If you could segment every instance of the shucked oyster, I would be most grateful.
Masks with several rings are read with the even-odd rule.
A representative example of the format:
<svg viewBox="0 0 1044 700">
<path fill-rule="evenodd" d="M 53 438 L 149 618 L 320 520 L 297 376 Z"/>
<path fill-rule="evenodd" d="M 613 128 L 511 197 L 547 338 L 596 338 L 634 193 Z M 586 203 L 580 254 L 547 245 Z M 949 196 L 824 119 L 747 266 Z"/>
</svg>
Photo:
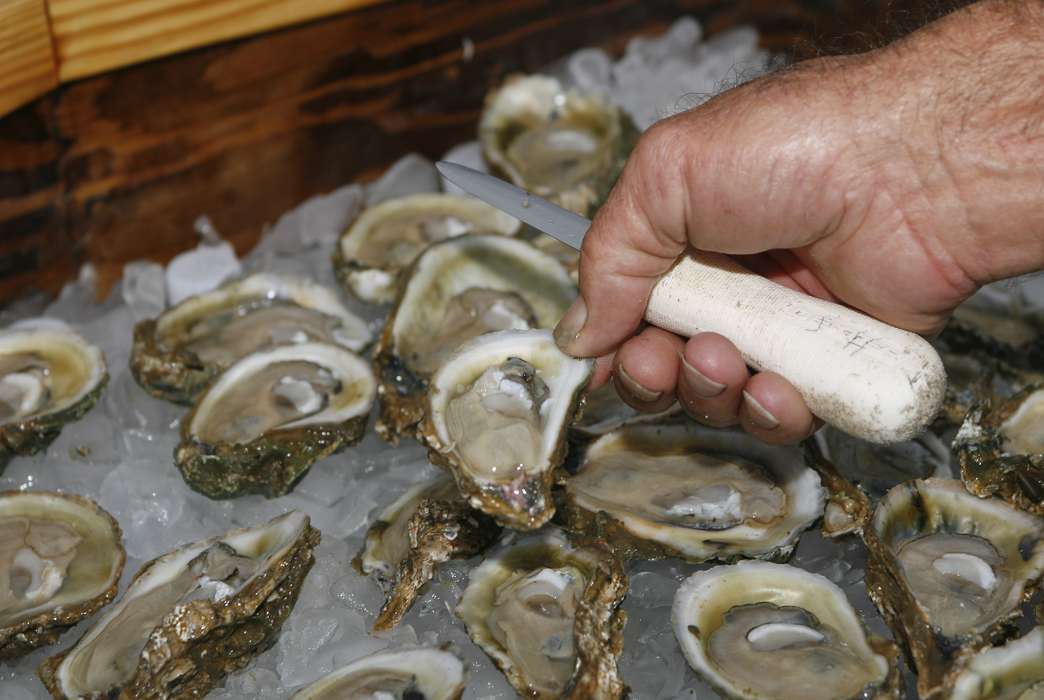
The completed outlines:
<svg viewBox="0 0 1044 700">
<path fill-rule="evenodd" d="M 551 491 L 558 469 L 565 457 L 567 430 L 578 410 L 581 394 L 592 372 L 592 361 L 571 358 L 559 350 L 549 331 L 505 331 L 479 336 L 462 347 L 433 375 L 429 390 L 428 415 L 422 432 L 432 462 L 450 468 L 460 490 L 472 506 L 497 518 L 498 522 L 516 529 L 535 529 L 546 523 L 555 512 Z"/>
<path fill-rule="evenodd" d="M 227 674 L 243 668 L 256 656 L 274 644 L 283 623 L 295 605 L 300 588 L 314 561 L 312 553 L 321 535 L 310 526 L 308 516 L 294 510 L 257 527 L 233 531 L 186 546 L 144 564 L 118 603 L 108 610 L 73 647 L 43 662 L 38 673 L 55 699 L 82 698 L 93 700 L 152 698 L 183 700 L 202 697 Z"/>
<path fill-rule="evenodd" d="M 334 266 L 341 283 L 359 298 L 375 302 L 390 302 L 395 298 L 401 274 L 429 244 L 467 233 L 486 233 L 512 235 L 519 231 L 520 221 L 477 199 L 446 194 L 424 193 L 388 200 L 366 210 L 341 237 L 334 255 Z"/>
<path fill-rule="evenodd" d="M 108 603 L 115 596 L 125 560 L 120 528 L 110 515 L 88 499 L 56 492 L 0 492 L 0 659 L 17 657 L 37 647 L 54 643 L 64 631 Z"/>
<path fill-rule="evenodd" d="M 1008 622 L 1019 615 L 1022 602 L 1030 597 L 1044 570 L 1044 521 L 993 498 L 982 499 L 966 492 L 959 481 L 931 479 L 913 481 L 893 488 L 878 504 L 870 527 L 865 528 L 864 537 L 870 553 L 867 572 L 867 590 L 891 628 L 904 643 L 918 673 L 918 689 L 922 698 L 948 697 L 954 677 L 973 654 L 1009 634 Z"/>
<path fill-rule="evenodd" d="M 362 439 L 377 386 L 368 362 L 353 353 L 338 346 L 315 343 L 303 343 L 250 354 L 225 371 L 198 399 L 181 424 L 181 442 L 175 451 L 175 461 L 188 485 L 211 498 L 224 498 L 258 492 L 272 498 L 289 493 L 314 462 Z"/>
<path fill-rule="evenodd" d="M 566 271 L 556 261 L 522 241 L 502 236 L 462 236 L 430 246 L 415 262 L 387 322 L 375 352 L 375 366 L 380 383 L 381 415 L 376 427 L 382 438 L 394 442 L 414 429 L 424 416 L 425 394 L 431 374 L 464 342 L 488 331 L 553 327 L 576 296 L 576 288 Z"/>
<path fill-rule="evenodd" d="M 633 424 L 661 422 L 671 416 L 680 413 L 681 407 L 676 403 L 662 412 L 651 414 L 638 411 L 624 402 L 610 381 L 592 392 L 586 392 L 583 412 L 571 429 L 574 438 L 579 441 L 591 440 L 620 428 Z"/>
<path fill-rule="evenodd" d="M 637 139 L 637 130 L 630 118 L 619 108 L 594 95 L 583 95 L 573 91 L 566 91 L 558 81 L 548 76 L 532 75 L 509 78 L 502 87 L 489 96 L 479 124 L 479 139 L 484 156 L 494 170 L 504 175 L 517 185 L 582 215 L 589 215 L 602 201 L 615 181 Z"/>
<path fill-rule="evenodd" d="M 1020 639 L 1014 640 L 1002 646 L 986 649 L 975 656 L 956 679 L 950 700 L 1044 700 L 1044 627 L 1036 627 Z"/>
<path fill-rule="evenodd" d="M 450 651 L 427 648 L 404 648 L 392 651 L 383 651 L 357 660 L 333 672 L 294 694 L 290 700 L 457 700 L 462 695 L 465 685 L 465 673 L 462 661 Z"/>
<path fill-rule="evenodd" d="M 617 675 L 616 660 L 622 650 L 622 635 L 626 617 L 618 608 L 627 590 L 626 574 L 611 552 L 602 545 L 585 542 L 571 544 L 562 533 L 553 530 L 528 537 L 506 547 L 471 571 L 469 581 L 456 610 L 473 640 L 486 652 L 521 696 L 539 700 L 563 698 L 612 700 L 624 696 L 626 687 Z"/>
<path fill-rule="evenodd" d="M 713 559 L 731 560 L 741 556 L 769 558 L 789 556 L 801 532 L 823 514 L 824 493 L 818 475 L 806 466 L 800 450 L 788 447 L 773 447 L 735 431 L 704 428 L 688 421 L 661 425 L 632 425 L 605 435 L 590 445 L 577 472 L 566 481 L 561 517 L 571 529 L 606 540 L 624 558 L 656 558 L 674 555 L 696 563 Z"/>
<path fill-rule="evenodd" d="M 137 382 L 155 397 L 189 404 L 216 375 L 250 353 L 283 345 L 308 342 L 324 342 L 359 351 L 369 344 L 372 336 L 364 321 L 346 309 L 331 290 L 308 281 L 268 274 L 256 274 L 241 280 L 231 282 L 213 291 L 189 298 L 154 319 L 141 321 L 135 327 L 130 367 Z"/>
<path fill-rule="evenodd" d="M 500 533 L 500 529 L 490 517 L 469 507 L 461 497 L 452 478 L 444 474 L 408 490 L 382 512 L 367 534 L 365 545 L 355 564 L 364 572 L 374 574 L 381 580 L 394 583 L 392 589 L 374 624 L 375 631 L 395 627 L 409 609 L 424 584 L 433 578 L 439 565 L 450 558 L 465 558 L 479 553 L 492 545 Z"/>
<path fill-rule="evenodd" d="M 102 352 L 60 321 L 49 319 L 35 319 L 22 322 L 0 333 L 0 474 L 14 455 L 30 455 L 44 450 L 58 435 L 65 424 L 79 419 L 94 406 L 108 378 L 105 361 Z"/>
<path fill-rule="evenodd" d="M 692 574 L 677 591 L 672 612 L 674 632 L 691 667 L 728 699 L 767 700 L 798 698 L 805 700 L 861 700 L 899 698 L 896 648 L 891 642 L 869 636 L 841 589 L 824 577 L 791 566 L 745 560 L 734 565 L 725 565 Z"/>
<path fill-rule="evenodd" d="M 954 446 L 961 468 L 961 476 L 967 489 L 979 496 L 999 495 L 1020 508 L 1044 517 L 1044 386 L 1039 385 L 1028 388 L 1009 400 L 992 409 L 990 400 L 977 404 L 969 413 L 954 442 Z"/>
</svg>

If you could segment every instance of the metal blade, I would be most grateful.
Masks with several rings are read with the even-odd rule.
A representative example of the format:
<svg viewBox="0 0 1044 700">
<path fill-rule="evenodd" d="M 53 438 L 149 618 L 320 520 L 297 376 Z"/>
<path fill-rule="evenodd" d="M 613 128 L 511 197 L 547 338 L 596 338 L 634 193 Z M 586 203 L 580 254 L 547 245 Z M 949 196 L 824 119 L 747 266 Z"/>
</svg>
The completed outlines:
<svg viewBox="0 0 1044 700">
<path fill-rule="evenodd" d="M 589 220 L 526 191 L 492 176 L 462 165 L 441 161 L 435 164 L 439 172 L 447 179 L 472 195 L 551 236 L 578 251 L 591 222 Z"/>
</svg>

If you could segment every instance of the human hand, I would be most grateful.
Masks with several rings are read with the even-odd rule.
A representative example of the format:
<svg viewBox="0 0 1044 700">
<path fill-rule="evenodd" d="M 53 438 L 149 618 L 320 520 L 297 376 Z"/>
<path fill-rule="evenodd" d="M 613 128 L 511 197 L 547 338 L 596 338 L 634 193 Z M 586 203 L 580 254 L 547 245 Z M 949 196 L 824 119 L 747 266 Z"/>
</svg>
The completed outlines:
<svg viewBox="0 0 1044 700">
<path fill-rule="evenodd" d="M 622 398 L 638 410 L 662 411 L 676 399 L 694 419 L 713 426 L 739 425 L 769 443 L 790 443 L 808 436 L 818 425 L 795 388 L 781 376 L 766 371 L 752 376 L 729 339 L 708 332 L 686 340 L 641 323 L 652 286 L 688 246 L 735 255 L 746 267 L 788 287 L 851 306 L 898 327 L 925 334 L 938 332 L 954 307 L 984 283 L 1044 266 L 1044 224 L 1041 189 L 1044 171 L 1040 75 L 1044 74 L 1044 14 L 1037 3 L 985 2 L 962 10 L 885 49 L 859 56 L 816 60 L 724 93 L 699 108 L 660 123 L 644 135 L 586 237 L 581 254 L 581 297 L 559 325 L 556 336 L 566 353 L 601 358 L 593 386 L 605 382 L 610 372 Z M 1025 37 L 1026 14 L 1039 22 L 1034 38 Z"/>
</svg>

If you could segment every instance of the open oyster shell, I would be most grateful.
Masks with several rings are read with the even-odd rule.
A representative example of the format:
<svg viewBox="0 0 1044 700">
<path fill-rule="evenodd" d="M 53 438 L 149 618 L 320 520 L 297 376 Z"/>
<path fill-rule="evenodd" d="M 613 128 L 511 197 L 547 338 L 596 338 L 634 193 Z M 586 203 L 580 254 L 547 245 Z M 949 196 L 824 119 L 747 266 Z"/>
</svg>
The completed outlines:
<svg viewBox="0 0 1044 700">
<path fill-rule="evenodd" d="M 362 439 L 377 384 L 368 362 L 342 347 L 317 343 L 303 343 L 250 354 L 225 371 L 198 399 L 181 423 L 181 442 L 175 451 L 175 461 L 188 485 L 211 498 L 226 498 L 251 493 L 274 497 L 289 493 L 314 462 Z"/>
<path fill-rule="evenodd" d="M 348 310 L 331 290 L 306 280 L 269 274 L 257 274 L 224 285 L 213 291 L 191 297 L 153 319 L 141 321 L 135 326 L 130 367 L 135 378 L 144 389 L 156 397 L 180 403 L 190 403 L 214 377 L 239 360 L 255 351 L 304 342 L 324 342 L 360 351 L 371 342 L 371 334 L 364 321 Z"/>
<path fill-rule="evenodd" d="M 622 401 L 611 380 L 594 391 L 585 393 L 584 407 L 581 415 L 571 427 L 571 433 L 576 442 L 589 441 L 618 429 L 632 424 L 661 422 L 681 412 L 681 406 L 676 403 L 664 411 L 657 413 L 642 413 Z"/>
<path fill-rule="evenodd" d="M 969 413 L 956 438 L 953 447 L 957 454 L 965 487 L 974 494 L 985 497 L 999 495 L 1017 507 L 1044 517 L 1044 385 L 1036 385 L 1028 388 L 994 408 L 992 402 L 986 401 L 976 405 Z"/>
<path fill-rule="evenodd" d="M 501 530 L 490 517 L 469 507 L 461 497 L 452 478 L 445 474 L 411 488 L 382 512 L 367 534 L 364 548 L 355 562 L 364 573 L 375 574 L 381 581 L 393 584 L 385 604 L 374 623 L 374 630 L 385 630 L 396 626 L 412 605 L 424 584 L 433 578 L 439 565 L 451 558 L 465 558 L 480 553 L 493 544 Z"/>
<path fill-rule="evenodd" d="M 1044 697 L 1044 627 L 1036 627 L 1025 635 L 1004 645 L 987 649 L 974 656 L 955 680 L 951 700 L 1039 700 Z"/>
<path fill-rule="evenodd" d="M 13 456 L 34 454 L 43 450 L 56 439 L 65 424 L 78 420 L 95 405 L 108 378 L 105 360 L 101 351 L 60 321 L 42 318 L 24 321 L 0 332 L 0 474 Z"/>
<path fill-rule="evenodd" d="M 465 235 L 432 245 L 416 260 L 392 310 L 376 348 L 374 362 L 380 385 L 381 414 L 376 428 L 383 439 L 396 443 L 403 434 L 411 434 L 424 416 L 427 386 L 432 374 L 462 343 L 480 334 L 498 330 L 554 327 L 578 293 L 567 272 L 554 260 L 521 240 L 500 236 Z"/>
<path fill-rule="evenodd" d="M 898 653 L 893 643 L 869 635 L 841 589 L 824 577 L 791 566 L 764 562 L 743 561 L 733 565 L 719 566 L 694 574 L 678 588 L 671 613 L 675 633 L 688 663 L 724 697 L 745 700 L 800 698 L 807 700 L 867 700 L 899 697 Z"/>
<path fill-rule="evenodd" d="M 485 159 L 495 171 L 510 179 L 514 184 L 582 215 L 589 215 L 606 197 L 636 141 L 638 132 L 630 118 L 620 109 L 596 95 L 584 95 L 572 90 L 564 90 L 560 82 L 548 75 L 512 76 L 500 88 L 489 95 L 479 125 L 479 139 Z"/>
<path fill-rule="evenodd" d="M 378 698 L 410 700 L 458 700 L 463 693 L 466 675 L 462 661 L 453 653 L 446 650 L 418 647 L 379 652 L 354 661 L 335 671 L 294 694 L 290 700 L 341 700 L 359 698 Z"/>
<path fill-rule="evenodd" d="M 616 661 L 622 650 L 625 613 L 618 608 L 626 593 L 628 582 L 620 564 L 606 546 L 584 540 L 572 545 L 561 531 L 552 530 L 529 536 L 501 549 L 472 571 L 456 611 L 474 642 L 486 652 L 521 696 L 541 700 L 556 698 L 596 698 L 610 700 L 623 697 L 627 688 L 618 676 Z"/>
<path fill-rule="evenodd" d="M 985 305 L 966 303 L 958 307 L 936 342 L 944 351 L 959 354 L 971 354 L 992 358 L 1012 366 L 1039 371 L 1044 365 L 1044 318 L 1001 308 L 989 308 Z"/>
<path fill-rule="evenodd" d="M 258 527 L 236 530 L 183 547 L 144 564 L 122 597 L 71 648 L 46 660 L 38 670 L 42 680 L 55 699 L 126 700 L 145 698 L 180 700 L 204 697 L 226 674 L 239 670 L 274 643 L 283 623 L 294 607 L 301 586 L 314 561 L 313 550 L 321 538 L 304 514 L 293 510 Z"/>
<path fill-rule="evenodd" d="M 384 303 L 393 301 L 400 285 L 402 274 L 428 245 L 467 233 L 515 235 L 521 226 L 518 220 L 475 198 L 435 193 L 424 193 L 387 200 L 365 210 L 341 237 L 334 254 L 333 265 L 341 284 L 359 298 L 367 301 Z"/>
<path fill-rule="evenodd" d="M 1019 616 L 1021 603 L 1031 596 L 1044 570 L 1044 520 L 1013 508 L 998 498 L 983 499 L 968 493 L 958 480 L 926 479 L 895 486 L 878 504 L 870 526 L 862 534 L 869 550 L 867 577 L 868 593 L 904 646 L 918 673 L 918 689 L 922 698 L 948 697 L 954 677 L 973 654 L 1012 633 L 1010 621 Z"/>
<path fill-rule="evenodd" d="M 57 493 L 8 491 L 0 494 L 0 659 L 14 658 L 41 646 L 55 643 L 62 633 L 112 600 L 116 594 L 125 559 L 121 530 L 114 519 L 92 501 L 78 496 Z"/>
<path fill-rule="evenodd" d="M 788 558 L 801 532 L 822 515 L 825 495 L 817 474 L 806 466 L 800 449 L 770 446 L 737 431 L 709 429 L 687 421 L 660 425 L 632 425 L 607 434 L 590 445 L 576 473 L 565 482 L 560 518 L 572 530 L 606 540 L 621 558 L 657 558 L 673 555 L 694 562 L 742 557 Z"/>
<path fill-rule="evenodd" d="M 427 416 L 422 432 L 432 462 L 450 469 L 464 498 L 474 507 L 496 518 L 500 523 L 521 531 L 538 528 L 550 519 L 555 509 L 551 490 L 567 450 L 566 439 L 568 428 L 578 411 L 582 392 L 590 378 L 593 362 L 571 358 L 559 350 L 549 330 L 504 331 L 482 335 L 463 345 L 432 377 L 429 390 Z"/>
</svg>

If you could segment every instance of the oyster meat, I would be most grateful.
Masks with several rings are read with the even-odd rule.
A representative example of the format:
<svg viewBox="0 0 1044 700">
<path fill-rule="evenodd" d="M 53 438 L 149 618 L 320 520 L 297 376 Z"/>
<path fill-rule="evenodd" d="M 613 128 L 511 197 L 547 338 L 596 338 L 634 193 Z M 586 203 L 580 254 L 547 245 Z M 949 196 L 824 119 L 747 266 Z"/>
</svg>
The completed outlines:
<svg viewBox="0 0 1044 700">
<path fill-rule="evenodd" d="M 672 610 L 673 629 L 688 663 L 725 698 L 759 700 L 800 698 L 804 700 L 867 700 L 899 697 L 898 651 L 890 641 L 869 636 L 841 589 L 824 577 L 791 566 L 764 562 L 747 561 L 726 565 L 695 573 L 678 588 Z"/>
<path fill-rule="evenodd" d="M 423 193 L 387 200 L 364 211 L 341 237 L 334 255 L 334 267 L 342 285 L 356 296 L 367 301 L 385 303 L 394 301 L 402 274 L 429 244 L 468 233 L 514 235 L 521 228 L 518 220 L 475 198 L 437 193 Z"/>
<path fill-rule="evenodd" d="M 922 698 L 949 697 L 953 680 L 971 656 L 1010 633 L 1009 622 L 1020 615 L 1020 605 L 1031 596 L 1044 570 L 1044 520 L 1014 508 L 997 498 L 980 498 L 968 493 L 958 480 L 927 479 L 914 481 L 892 488 L 878 504 L 871 523 L 863 533 L 869 552 L 867 583 L 869 594 L 891 628 L 904 643 L 918 674 L 918 689 Z"/>
<path fill-rule="evenodd" d="M 694 562 L 742 557 L 787 558 L 801 533 L 822 515 L 825 495 L 817 474 L 806 466 L 800 449 L 770 446 L 736 431 L 706 428 L 687 421 L 660 425 L 632 425 L 607 434 L 590 445 L 576 473 L 564 483 L 562 518 L 570 529 L 607 540 L 622 558 L 655 558 L 675 556 Z"/>
<path fill-rule="evenodd" d="M 380 383 L 381 415 L 376 428 L 383 438 L 394 443 L 403 435 L 413 431 L 424 416 L 426 392 L 431 375 L 463 342 L 486 332 L 511 329 L 552 328 L 576 297 L 576 287 L 565 270 L 554 260 L 521 240 L 500 236 L 462 236 L 430 246 L 414 264 L 386 324 L 375 352 L 375 366 Z"/>
<path fill-rule="evenodd" d="M 189 298 L 154 319 L 141 321 L 135 327 L 130 365 L 134 377 L 143 388 L 154 396 L 179 403 L 190 403 L 214 377 L 239 360 L 255 351 L 304 342 L 322 342 L 360 351 L 371 342 L 371 333 L 363 320 L 348 310 L 331 290 L 309 281 L 269 274 L 256 274 L 241 280 L 230 282 L 215 290 Z"/>
<path fill-rule="evenodd" d="M 110 515 L 88 499 L 59 493 L 9 491 L 0 494 L 0 659 L 14 658 L 41 646 L 55 643 L 62 633 L 112 600 L 116 594 L 125 559 L 120 527 Z"/>
<path fill-rule="evenodd" d="M 570 543 L 563 533 L 552 529 L 505 547 L 470 572 L 468 585 L 456 610 L 473 641 L 489 655 L 521 696 L 540 700 L 556 698 L 597 698 L 609 700 L 622 697 L 627 689 L 617 674 L 616 661 L 622 649 L 622 634 L 626 615 L 618 608 L 627 590 L 627 579 L 619 562 L 605 546 L 591 542 Z"/>
<path fill-rule="evenodd" d="M 548 521 L 555 511 L 551 490 L 565 456 L 567 431 L 577 412 L 583 390 L 591 375 L 593 362 L 571 358 L 559 350 L 549 330 L 528 331 L 507 331 L 485 334 L 462 346 L 433 376 L 430 384 L 427 417 L 422 433 L 432 462 L 450 469 L 461 492 L 474 507 L 496 518 L 503 525 L 522 530 L 536 529 Z"/>
<path fill-rule="evenodd" d="M 314 462 L 362 439 L 377 384 L 368 362 L 342 347 L 317 343 L 303 343 L 250 354 L 225 371 L 198 399 L 181 423 L 181 442 L 175 451 L 175 460 L 185 480 L 194 489 L 212 498 L 226 498 L 256 492 L 273 498 L 290 492 Z"/>
<path fill-rule="evenodd" d="M 971 659 L 966 667 L 956 678 L 951 700 L 1044 700 L 1044 627 L 1036 627 L 1024 636 L 1001 646 L 986 649 Z"/>
<path fill-rule="evenodd" d="M 274 644 L 282 625 L 294 607 L 300 588 L 314 561 L 313 550 L 321 538 L 304 514 L 293 510 L 258 527 L 236 530 L 183 547 L 145 564 L 136 575 L 119 602 L 107 611 L 73 647 L 44 661 L 38 672 L 54 699 L 123 700 L 150 698 L 172 700 L 202 698 L 229 673 L 245 667 L 253 658 Z"/>
<path fill-rule="evenodd" d="M 290 700 L 458 700 L 463 693 L 466 676 L 463 664 L 457 655 L 447 650 L 419 647 L 380 652 L 353 661 L 294 694 Z"/>
<path fill-rule="evenodd" d="M 954 442 L 964 484 L 969 491 L 983 497 L 998 495 L 1020 508 L 1044 517 L 1044 384 L 1027 388 L 1007 401 L 1002 402 L 994 409 L 990 400 L 975 405 L 969 413 Z"/>
<path fill-rule="evenodd" d="M 95 405 L 108 378 L 105 360 L 101 351 L 60 321 L 42 318 L 24 321 L 0 332 L 0 474 L 14 455 L 32 455 L 47 448 L 56 438 L 65 424 L 78 420 Z"/>
<path fill-rule="evenodd" d="M 439 565 L 451 558 L 464 558 L 478 554 L 493 544 L 501 530 L 490 517 L 469 507 L 460 496 L 452 477 L 444 474 L 408 490 L 382 512 L 367 534 L 365 545 L 356 562 L 359 569 L 393 585 L 386 602 L 374 624 L 374 630 L 385 630 L 396 626 L 412 605 L 424 584 L 433 578 Z"/>
<path fill-rule="evenodd" d="M 489 95 L 479 125 L 479 139 L 485 159 L 495 171 L 519 186 L 582 215 L 589 215 L 606 197 L 636 141 L 639 133 L 630 118 L 619 108 L 600 97 L 564 89 L 557 79 L 543 75 L 510 77 L 500 88 Z"/>
</svg>

